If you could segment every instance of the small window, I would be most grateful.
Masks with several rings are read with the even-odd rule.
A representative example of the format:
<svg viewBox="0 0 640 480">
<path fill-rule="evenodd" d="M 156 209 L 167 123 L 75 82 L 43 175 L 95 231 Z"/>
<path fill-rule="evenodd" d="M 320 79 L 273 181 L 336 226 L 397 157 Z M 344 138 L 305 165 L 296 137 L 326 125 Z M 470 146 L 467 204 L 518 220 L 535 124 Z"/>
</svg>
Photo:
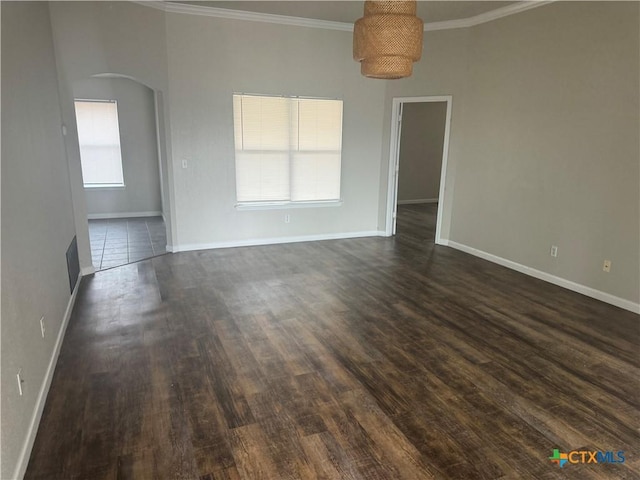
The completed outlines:
<svg viewBox="0 0 640 480">
<path fill-rule="evenodd" d="M 123 172 L 117 106 L 117 101 L 81 100 L 75 100 L 75 105 L 80 151 L 84 187 L 113 187 L 124 186 Z"/>
<path fill-rule="evenodd" d="M 260 96 L 235 94 L 233 98 L 235 143 L 236 189 L 238 203 L 282 203 L 339 201 L 340 189 L 343 104 L 342 100 Z"/>
</svg>

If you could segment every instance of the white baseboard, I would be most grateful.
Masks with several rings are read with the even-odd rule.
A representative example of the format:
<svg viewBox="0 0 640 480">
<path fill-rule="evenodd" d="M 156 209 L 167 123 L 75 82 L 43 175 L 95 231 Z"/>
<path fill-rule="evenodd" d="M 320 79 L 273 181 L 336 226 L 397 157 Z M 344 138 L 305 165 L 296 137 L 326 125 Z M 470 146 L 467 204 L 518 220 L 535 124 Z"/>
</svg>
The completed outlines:
<svg viewBox="0 0 640 480">
<path fill-rule="evenodd" d="M 399 205 L 414 204 L 427 204 L 438 203 L 438 198 L 431 198 L 427 199 L 423 199 L 403 200 L 398 200 L 397 204 Z"/>
<path fill-rule="evenodd" d="M 640 304 L 595 289 L 581 284 L 576 283 L 536 269 L 532 268 L 462 244 L 449 240 L 447 243 L 449 247 L 456 249 L 525 274 L 584 295 L 624 309 L 636 313 L 640 313 Z"/>
<path fill-rule="evenodd" d="M 76 299 L 82 277 L 83 276 L 79 276 L 68 303 L 58 334 L 46 373 L 44 378 L 36 401 L 36 405 L 29 426 L 27 436 L 19 455 L 17 464 L 12 478 L 21 479 L 24 477 L 28 464 L 49 390 L 63 341 L 66 330 Z"/>
<path fill-rule="evenodd" d="M 130 212 L 112 213 L 92 214 L 88 214 L 87 217 L 89 220 L 106 219 L 134 218 L 147 217 L 163 216 L 162 212 L 158 211 L 148 211 L 146 212 Z"/>
<path fill-rule="evenodd" d="M 93 266 L 85 267 L 81 268 L 81 276 L 85 276 L 94 274 L 96 271 L 94 266 L 92 265 Z"/>
<path fill-rule="evenodd" d="M 385 231 L 360 231 L 358 232 L 348 232 L 331 234 L 309 235 L 290 237 L 284 237 L 268 238 L 209 243 L 195 244 L 167 245 L 167 251 L 175 253 L 180 252 L 200 250 L 240 247 L 304 242 L 313 241 L 343 239 L 368 237 L 377 236 L 385 236 Z"/>
</svg>

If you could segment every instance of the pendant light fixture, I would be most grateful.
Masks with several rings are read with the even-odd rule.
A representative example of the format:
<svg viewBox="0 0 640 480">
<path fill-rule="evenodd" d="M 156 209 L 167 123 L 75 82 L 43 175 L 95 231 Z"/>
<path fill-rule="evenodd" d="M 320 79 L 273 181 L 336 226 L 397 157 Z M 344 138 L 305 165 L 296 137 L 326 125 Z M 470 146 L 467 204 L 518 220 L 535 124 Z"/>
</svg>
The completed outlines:
<svg viewBox="0 0 640 480">
<path fill-rule="evenodd" d="M 413 63 L 419 60 L 422 52 L 423 34 L 423 21 L 416 16 L 417 8 L 417 0 L 366 0 L 364 4 L 364 17 L 357 20 L 354 26 L 353 47 L 354 60 L 361 62 L 361 73 L 366 77 L 385 79 L 396 79 L 411 76 Z"/>
</svg>

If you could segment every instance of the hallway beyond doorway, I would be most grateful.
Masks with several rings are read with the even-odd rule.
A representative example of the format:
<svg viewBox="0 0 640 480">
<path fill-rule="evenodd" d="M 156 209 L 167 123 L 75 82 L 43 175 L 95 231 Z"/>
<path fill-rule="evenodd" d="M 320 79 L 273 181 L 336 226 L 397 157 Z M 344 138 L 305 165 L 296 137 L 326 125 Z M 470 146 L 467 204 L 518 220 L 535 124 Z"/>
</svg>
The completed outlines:
<svg viewBox="0 0 640 480">
<path fill-rule="evenodd" d="M 92 261 L 96 271 L 102 270 L 131 263 L 166 253 L 166 229 L 162 216 L 154 217 L 106 219 L 89 220 L 89 233 L 91 245 Z"/>
</svg>

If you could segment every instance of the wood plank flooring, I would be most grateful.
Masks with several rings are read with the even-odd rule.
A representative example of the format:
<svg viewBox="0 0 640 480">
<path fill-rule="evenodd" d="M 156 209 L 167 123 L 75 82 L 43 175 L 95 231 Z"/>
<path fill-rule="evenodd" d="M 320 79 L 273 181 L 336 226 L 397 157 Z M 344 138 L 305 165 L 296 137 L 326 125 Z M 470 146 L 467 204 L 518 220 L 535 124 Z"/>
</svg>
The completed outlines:
<svg viewBox="0 0 640 480">
<path fill-rule="evenodd" d="M 639 351 L 640 321 L 639 316 L 433 243 L 435 206 L 401 206 L 396 238 L 368 238 L 179 253 L 109 270 L 84 279 L 66 335 L 27 472 L 27 479 L 513 479 L 640 479 Z M 554 465 L 549 459 L 554 450 L 624 451 L 625 463 Z"/>
</svg>

